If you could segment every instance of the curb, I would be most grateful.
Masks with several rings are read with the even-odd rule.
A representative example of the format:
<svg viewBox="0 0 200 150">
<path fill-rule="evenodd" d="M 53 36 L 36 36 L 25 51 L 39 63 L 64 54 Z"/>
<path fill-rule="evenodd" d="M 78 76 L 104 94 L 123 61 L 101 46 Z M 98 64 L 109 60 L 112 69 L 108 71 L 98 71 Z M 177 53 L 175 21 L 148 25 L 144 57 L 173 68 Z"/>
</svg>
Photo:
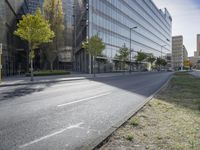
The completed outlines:
<svg viewBox="0 0 200 150">
<path fill-rule="evenodd" d="M 86 144 L 84 145 L 78 148 L 78 149 L 83 150 L 95 150 L 101 147 L 104 143 L 105 142 L 109 139 L 110 136 L 125 123 L 133 116 L 141 110 L 154 96 L 168 85 L 173 75 L 174 74 L 170 75 L 163 85 L 156 91 L 151 95 L 141 104 L 133 111 L 130 111 L 124 118 L 109 129 L 105 132 L 101 136 L 96 139 L 92 141 L 90 142 L 92 143 Z"/>
<path fill-rule="evenodd" d="M 41 81 L 29 82 L 16 83 L 6 84 L 1 84 L 0 82 L 0 87 L 10 87 L 14 86 L 29 85 L 41 84 L 50 83 L 57 83 L 65 81 L 75 81 L 82 80 L 91 79 L 100 78 L 113 77 L 120 76 L 124 76 L 124 74 L 117 74 L 119 75 L 105 76 L 99 76 L 98 78 L 98 76 L 94 78 L 95 77 L 75 77 L 70 79 L 54 80 L 48 80 L 44 81 L 46 80 Z M 125 74 L 125 76 L 129 76 L 131 74 Z M 146 74 L 142 72 L 141 72 L 139 73 Z"/>
<path fill-rule="evenodd" d="M 58 80 L 53 80 L 41 81 L 37 81 L 33 82 L 35 81 L 31 82 L 20 83 L 8 84 L 4 84 L 0 85 L 0 87 L 9 87 L 14 86 L 29 85 L 41 84 L 48 83 L 57 83 L 65 81 L 74 81 L 78 80 L 76 81 L 80 80 L 91 79 L 93 78 L 87 78 L 89 77 L 85 78 L 87 77 L 83 77 L 81 78 L 68 79 Z"/>
</svg>

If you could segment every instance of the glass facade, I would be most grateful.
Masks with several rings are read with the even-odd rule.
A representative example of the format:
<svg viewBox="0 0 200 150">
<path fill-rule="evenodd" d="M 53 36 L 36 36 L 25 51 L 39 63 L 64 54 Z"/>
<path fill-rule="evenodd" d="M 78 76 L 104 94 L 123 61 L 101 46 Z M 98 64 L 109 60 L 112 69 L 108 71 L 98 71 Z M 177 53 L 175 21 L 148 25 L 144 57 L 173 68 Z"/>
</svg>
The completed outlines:
<svg viewBox="0 0 200 150">
<path fill-rule="evenodd" d="M 0 41 L 3 45 L 2 64 L 2 70 L 3 76 L 8 76 L 18 74 L 19 71 L 25 71 L 27 68 L 27 62 L 26 43 L 23 42 L 17 37 L 13 34 L 16 28 L 16 24 L 23 14 L 27 13 L 28 9 L 26 0 L 2 0 L 4 1 L 0 1 L 0 30 L 1 34 L 0 37 Z"/>
<path fill-rule="evenodd" d="M 64 27 L 65 25 L 64 32 L 64 47 L 62 47 L 59 51 L 58 57 L 60 64 L 59 69 L 72 69 L 72 64 L 73 40 L 73 36 L 74 28 L 73 23 L 74 25 L 73 12 L 73 7 L 74 3 L 73 0 L 62 0 L 64 16 Z"/>
<path fill-rule="evenodd" d="M 81 48 L 81 45 L 84 40 L 86 40 L 87 35 L 88 31 L 88 24 L 87 20 L 88 16 L 88 5 L 86 0 L 74 0 L 74 55 L 74 69 L 75 71 L 86 72 L 86 73 L 89 72 L 90 58 L 86 51 L 85 50 Z"/>
<path fill-rule="evenodd" d="M 120 48 L 125 44 L 129 49 L 130 45 L 130 36 L 131 38 L 132 61 L 134 61 L 134 57 L 137 51 L 141 51 L 147 53 L 151 53 L 158 57 L 159 56 L 164 56 L 168 53 L 171 53 L 171 47 L 172 19 L 170 15 L 166 9 L 162 10 L 158 9 L 155 5 L 151 0 L 92 0 L 88 0 L 88 29 L 87 36 L 90 37 L 98 33 L 100 37 L 106 45 L 106 49 L 104 50 L 103 54 L 111 63 Z M 137 29 L 129 30 L 134 27 L 137 27 Z"/>
</svg>

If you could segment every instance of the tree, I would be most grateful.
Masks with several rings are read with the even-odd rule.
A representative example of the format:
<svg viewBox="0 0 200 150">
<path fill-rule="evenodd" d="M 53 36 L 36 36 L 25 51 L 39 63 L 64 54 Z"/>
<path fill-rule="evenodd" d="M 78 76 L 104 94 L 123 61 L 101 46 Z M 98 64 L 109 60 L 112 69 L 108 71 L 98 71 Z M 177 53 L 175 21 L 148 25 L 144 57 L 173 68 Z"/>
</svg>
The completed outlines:
<svg viewBox="0 0 200 150">
<path fill-rule="evenodd" d="M 119 55 L 116 55 L 115 58 L 121 61 L 123 65 L 123 69 L 125 70 L 125 65 L 127 60 L 128 62 L 128 58 L 130 54 L 130 52 L 128 48 L 127 48 L 125 44 L 124 44 L 122 48 L 119 49 Z"/>
<path fill-rule="evenodd" d="M 153 55 L 152 53 L 151 55 L 147 57 L 147 63 L 148 61 L 151 65 L 151 69 L 153 65 L 153 64 L 156 60 L 156 59 Z"/>
<path fill-rule="evenodd" d="M 44 0 L 44 6 L 43 4 L 44 14 L 45 18 L 49 21 L 51 25 L 51 29 L 53 30 L 55 34 L 55 39 L 54 37 L 53 42 L 48 44 L 44 46 L 46 50 L 45 49 L 45 54 L 50 65 L 50 69 L 53 70 L 53 64 L 55 60 L 58 56 L 59 50 L 63 48 L 64 46 L 64 36 L 63 32 L 65 27 L 64 26 L 64 16 L 62 4 L 62 0 Z"/>
<path fill-rule="evenodd" d="M 50 29 L 50 25 L 48 21 L 41 15 L 41 12 L 38 8 L 33 16 L 32 14 L 23 15 L 22 18 L 17 25 L 17 30 L 13 33 L 18 36 L 22 39 L 27 41 L 28 43 L 30 53 L 29 55 L 31 67 L 31 81 L 33 81 L 33 65 L 34 53 L 34 49 L 38 47 L 41 43 L 47 43 L 51 42 L 51 41 L 54 36 L 54 32 Z"/>
<path fill-rule="evenodd" d="M 138 69 L 139 64 L 147 58 L 147 54 L 141 51 L 139 53 L 138 51 L 136 57 L 136 61 L 137 69 Z"/>
<path fill-rule="evenodd" d="M 158 57 L 156 60 L 156 65 L 160 67 L 159 68 L 161 71 L 161 66 L 166 66 L 167 65 L 167 61 L 166 60 L 161 58 L 162 57 Z"/>
<path fill-rule="evenodd" d="M 102 53 L 105 48 L 105 44 L 103 43 L 101 37 L 100 39 L 98 35 L 99 34 L 95 35 L 88 39 L 82 43 L 82 48 L 84 48 L 93 58 L 93 73 L 95 78 L 95 70 L 96 58 L 97 56 L 102 54 Z"/>
<path fill-rule="evenodd" d="M 162 61 L 161 65 L 165 67 L 167 65 L 167 61 L 164 59 L 162 59 Z"/>
</svg>

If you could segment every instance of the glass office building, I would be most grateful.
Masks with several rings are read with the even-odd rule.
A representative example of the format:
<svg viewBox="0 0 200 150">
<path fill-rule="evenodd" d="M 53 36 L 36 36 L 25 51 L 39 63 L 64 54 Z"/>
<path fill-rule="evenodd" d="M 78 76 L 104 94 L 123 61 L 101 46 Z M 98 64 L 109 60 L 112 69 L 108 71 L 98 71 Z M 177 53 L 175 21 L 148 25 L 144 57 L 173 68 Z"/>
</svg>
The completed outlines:
<svg viewBox="0 0 200 150">
<path fill-rule="evenodd" d="M 65 25 L 64 32 L 64 47 L 62 47 L 59 51 L 58 57 L 59 63 L 59 69 L 72 69 L 72 61 L 73 51 L 73 47 L 74 27 L 74 20 L 73 16 L 74 10 L 73 8 L 74 4 L 74 0 L 62 0 L 63 9 L 64 17 L 64 27 Z"/>
<path fill-rule="evenodd" d="M 135 56 L 137 51 L 141 51 L 147 53 L 151 53 L 155 56 L 159 57 L 160 56 L 164 57 L 167 53 L 171 53 L 171 45 L 172 23 L 172 19 L 167 9 L 162 10 L 157 8 L 152 0 L 88 0 L 87 2 L 82 0 L 77 0 L 79 7 L 83 9 L 80 11 L 78 11 L 82 16 L 81 20 L 84 24 L 84 16 L 88 18 L 85 22 L 85 30 L 81 29 L 82 35 L 86 34 L 85 38 L 90 37 L 98 33 L 98 34 L 105 44 L 106 48 L 103 53 L 104 58 L 101 59 L 107 59 L 107 63 L 111 64 L 109 72 L 113 70 L 113 61 L 120 48 L 125 44 L 129 49 L 131 42 L 131 46 L 132 54 L 131 61 L 134 61 Z M 77 32 L 75 38 L 77 42 L 75 46 L 76 67 L 76 71 L 91 72 L 91 65 L 92 65 L 87 53 L 80 47 L 80 38 Z M 80 25 L 76 24 L 78 30 Z"/>
<path fill-rule="evenodd" d="M 1 0 L 0 3 L 0 41 L 3 45 L 2 64 L 3 64 L 2 69 L 3 76 L 8 76 L 18 74 L 18 72 L 23 70 L 24 71 L 28 68 L 27 63 L 27 49 L 26 45 L 27 44 L 22 41 L 16 36 L 12 33 L 16 30 L 16 24 L 23 14 L 26 14 L 28 11 L 27 1 L 25 0 Z"/>
</svg>

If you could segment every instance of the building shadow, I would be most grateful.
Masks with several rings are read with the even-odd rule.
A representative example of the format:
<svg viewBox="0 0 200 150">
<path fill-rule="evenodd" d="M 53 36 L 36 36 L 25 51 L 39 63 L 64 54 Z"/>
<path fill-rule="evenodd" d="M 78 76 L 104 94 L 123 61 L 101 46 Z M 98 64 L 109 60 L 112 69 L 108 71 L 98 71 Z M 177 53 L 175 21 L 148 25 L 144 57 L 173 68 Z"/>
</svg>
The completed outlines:
<svg viewBox="0 0 200 150">
<path fill-rule="evenodd" d="M 144 73 L 133 73 L 130 75 L 124 75 L 112 77 L 101 78 L 97 78 L 91 79 L 93 81 L 102 83 L 128 92 L 146 97 L 147 97 L 151 96 L 154 92 L 161 88 L 164 83 L 170 78 L 173 73 L 169 72 L 146 72 Z"/>
<path fill-rule="evenodd" d="M 5 91 L 1 92 L 0 101 L 8 100 L 12 100 L 12 99 L 26 96 L 34 93 L 38 93 L 44 91 L 47 87 L 51 87 L 53 83 L 49 83 L 47 84 L 40 84 L 40 86 L 39 86 L 36 84 L 31 85 L 19 86 L 9 89 L 7 90 L 9 91 Z"/>
</svg>

